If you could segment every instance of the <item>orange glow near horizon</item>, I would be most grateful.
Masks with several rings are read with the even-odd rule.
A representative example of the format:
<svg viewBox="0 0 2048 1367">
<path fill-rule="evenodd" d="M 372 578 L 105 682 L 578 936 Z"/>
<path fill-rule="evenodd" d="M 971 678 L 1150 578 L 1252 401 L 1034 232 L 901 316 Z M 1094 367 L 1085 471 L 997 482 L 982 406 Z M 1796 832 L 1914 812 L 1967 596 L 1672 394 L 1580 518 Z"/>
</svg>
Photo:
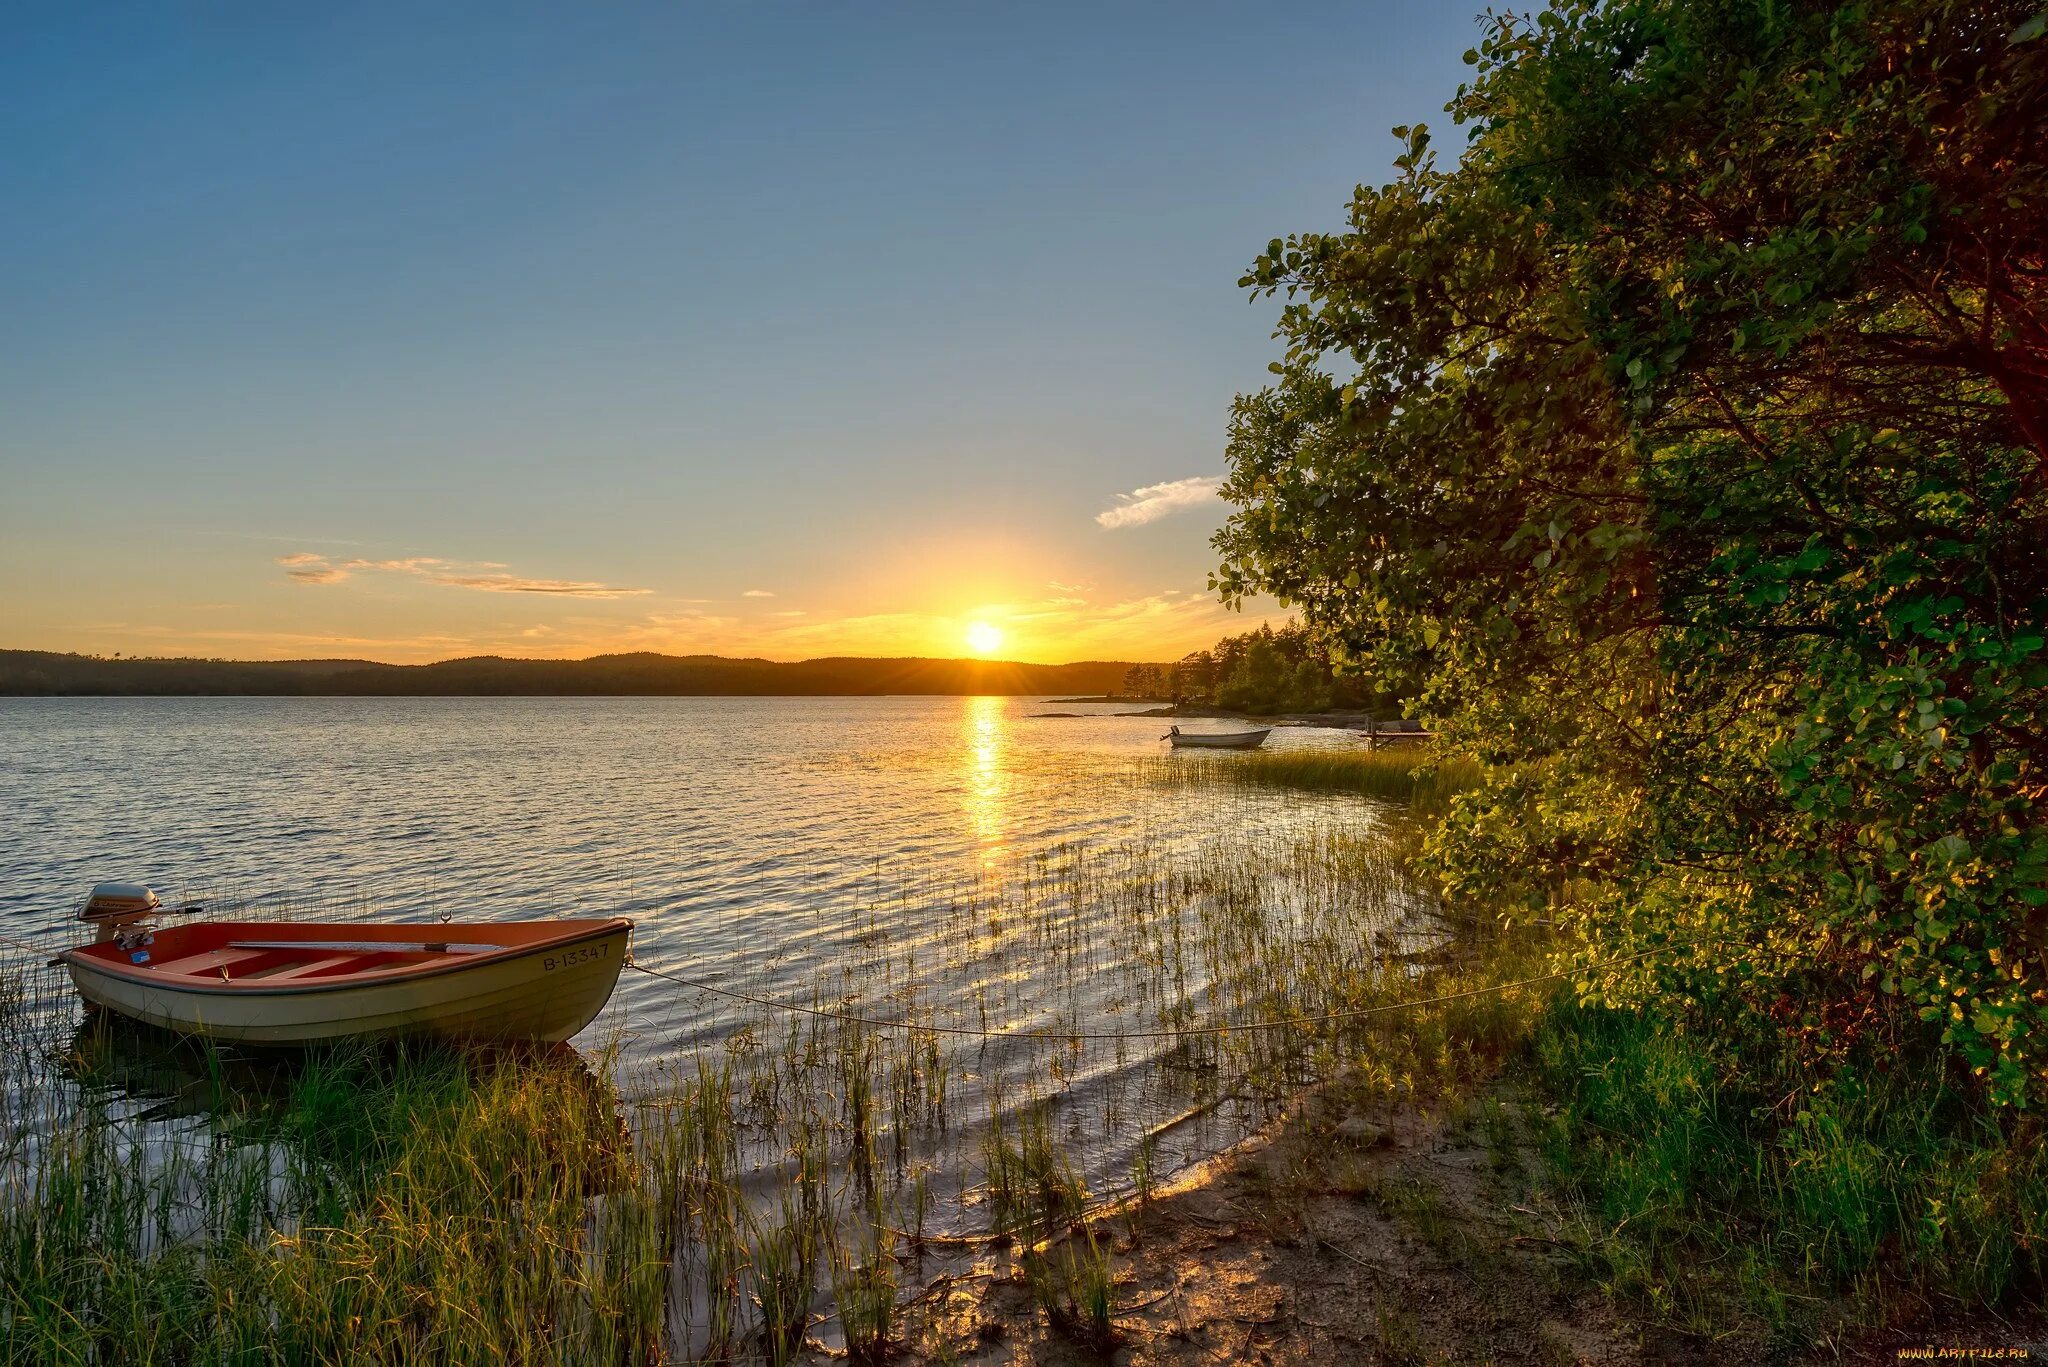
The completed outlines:
<svg viewBox="0 0 2048 1367">
<path fill-rule="evenodd" d="M 836 562 L 793 568 L 726 570 L 681 562 L 621 564 L 605 556 L 500 555 L 473 548 L 293 541 L 254 545 L 215 569 L 219 583 L 181 585 L 153 575 L 121 575 L 118 605 L 56 595 L 0 600 L 0 647 L 166 657 L 268 660 L 356 660 L 415 665 L 476 656 L 568 660 L 637 652 L 793 661 L 835 657 L 959 659 L 1041 665 L 1094 661 L 1168 662 L 1277 617 L 1278 605 L 1255 601 L 1247 612 L 1231 611 L 1200 583 L 1207 551 L 1162 572 L 1098 562 L 1105 550 L 1124 555 L 1127 542 L 1063 546 L 1002 528 L 945 526 L 879 546 L 844 573 Z"/>
<path fill-rule="evenodd" d="M 1001 659 L 1048 666 L 1086 660 L 1170 661 L 1232 635 L 1285 620 L 1280 610 L 1232 613 L 1193 593 L 1075 602 L 1017 597 L 965 613 L 946 608 L 868 613 L 802 612 L 746 605 L 634 602 L 635 611 L 537 612 L 509 620 L 448 620 L 401 610 L 384 600 L 327 620 L 269 612 L 231 625 L 205 621 L 9 631 L 0 613 L 0 647 L 153 657 L 245 660 L 362 659 L 395 664 L 422 664 L 481 655 L 566 660 L 642 651 L 673 655 L 706 654 L 794 661 L 833 656 Z"/>
<path fill-rule="evenodd" d="M 665 588 L 616 598 L 503 591 L 494 569 L 477 572 L 486 589 L 448 582 L 442 561 L 363 561 L 309 566 L 308 552 L 263 560 L 274 572 L 245 597 L 141 609 L 131 619 L 69 628 L 56 619 L 66 607 L 53 600 L 39 619 L 12 620 L 0 601 L 0 647 L 157 657 L 240 659 L 353 659 L 412 665 L 476 656 L 573 660 L 618 653 L 702 654 L 793 661 L 835 656 L 957 658 L 1039 664 L 1111 660 L 1165 662 L 1260 625 L 1273 609 L 1231 612 L 1201 589 L 1129 584 L 1112 586 L 1017 572 L 1000 582 L 985 569 L 972 581 L 912 584 L 835 585 L 816 593 L 797 581 L 716 597 L 680 597 Z M 618 583 L 637 588 L 659 576 L 621 576 Z M 610 581 L 588 573 L 576 583 Z"/>
</svg>

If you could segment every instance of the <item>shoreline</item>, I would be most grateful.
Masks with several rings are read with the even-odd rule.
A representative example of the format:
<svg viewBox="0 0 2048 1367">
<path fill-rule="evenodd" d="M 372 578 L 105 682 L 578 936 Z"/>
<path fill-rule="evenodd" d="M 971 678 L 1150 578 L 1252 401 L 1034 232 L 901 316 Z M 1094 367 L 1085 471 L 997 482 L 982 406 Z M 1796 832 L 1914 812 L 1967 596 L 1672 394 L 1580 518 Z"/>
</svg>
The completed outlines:
<svg viewBox="0 0 2048 1367">
<path fill-rule="evenodd" d="M 1762 1323 L 1723 1323 L 1715 1334 L 1690 1333 L 1604 1285 L 1576 1222 L 1582 1218 L 1547 1179 L 1541 1147 L 1550 1121 L 1541 1094 L 1503 1068 L 1464 1097 L 1392 1098 L 1350 1074 L 1307 1090 L 1260 1130 L 1143 1198 L 1114 1203 L 1063 1238 L 1092 1237 L 1111 1254 L 1117 1297 L 1115 1361 L 1123 1367 L 1193 1367 L 1225 1361 L 1303 1367 L 1342 1362 L 1614 1367 L 1744 1367 L 1755 1362 L 1880 1366 L 1927 1345 L 1979 1352 L 1983 1359 L 2048 1342 L 2048 1317 L 1929 1306 L 1895 1324 L 1840 1326 L 1838 1333 L 1788 1353 Z M 905 1363 L 1082 1367 L 1106 1358 L 1048 1323 L 1016 1258 L 986 1265 L 969 1284 L 944 1278 L 929 1290 L 930 1335 L 898 1358 Z"/>
<path fill-rule="evenodd" d="M 48 1250 L 17 1289 L 15 1324 L 54 1325 L 84 1305 L 100 1342 L 140 1342 L 147 1286 L 185 1307 L 177 1332 L 197 1350 L 262 1330 L 308 1361 L 341 1361 L 359 1323 L 379 1326 L 375 1357 L 399 1361 L 438 1333 L 522 1361 L 535 1323 L 576 1324 L 599 1359 L 927 1363 L 1184 1366 L 1215 1362 L 1522 1366 L 1878 1362 L 1927 1343 L 1998 1350 L 2044 1330 L 2036 1304 L 1947 1302 L 1904 1281 L 1879 1293 L 1800 1264 L 1788 1249 L 1826 1247 L 1837 1226 L 1781 1215 L 1773 1236 L 1796 1243 L 1743 1262 L 1746 1231 L 1776 1211 L 1697 1185 L 1674 1200 L 1606 1187 L 1617 1167 L 1676 1142 L 1774 1161 L 1774 1137 L 1662 1126 L 1672 1112 L 1749 1115 L 1752 1097 L 1732 1087 L 1674 1109 L 1659 1078 L 1707 1089 L 1718 1057 L 1627 1008 L 1588 1007 L 1549 971 L 1575 948 L 1549 928 L 1502 925 L 1482 903 L 1437 913 L 1448 938 L 1413 954 L 1382 938 L 1299 938 L 1294 917 L 1240 898 L 1305 857 L 1319 861 L 1321 936 L 1355 923 L 1377 880 L 1405 869 L 1420 830 L 1481 773 L 1348 747 L 1299 747 L 1266 763 L 1158 767 L 1167 781 L 1342 789 L 1405 805 L 1349 863 L 1327 842 L 1276 854 L 1277 863 L 1161 868 L 1143 896 L 1102 902 L 1136 912 L 1185 898 L 1208 918 L 1132 945 L 1149 964 L 1173 942 L 1233 944 L 1240 1021 L 1186 1047 L 1186 1110 L 1143 1132 L 1130 1167 L 1086 1168 L 1062 1045 L 1023 1064 L 1023 1091 L 968 1093 L 967 1073 L 909 1031 L 853 1032 L 809 1018 L 800 1032 L 737 1017 L 713 1071 L 617 1073 L 602 1043 L 551 1060 L 358 1059 L 292 1079 L 279 1095 L 219 1111 L 269 1115 L 266 1137 L 218 1147 L 167 1181 L 120 1133 L 104 1090 L 51 1096 L 64 1156 L 0 1212 L 14 1245 Z M 45 1087 L 63 1057 L 103 1084 L 134 1065 L 53 1017 L 52 1048 L 17 1049 L 0 1083 Z M 1155 1185 L 1151 1143 L 1230 1100 L 1256 1101 L 1262 1118 Z M 504 1296 L 481 1320 L 439 1293 L 469 1277 L 480 1246 Z M 215 1245 L 124 1245 L 156 1219 L 236 1231 Z M 41 1038 L 25 995 L 0 992 L 0 1026 L 20 1045 Z M 936 1207 L 921 1175 L 964 1154 L 976 1176 Z M 122 1189 L 118 1219 L 68 1197 L 88 1175 Z M 281 1164 L 284 1196 L 244 1206 L 240 1176 Z M 223 1075 L 204 1068 L 173 1103 L 221 1106 Z M 1265 1034 L 1292 1007 L 1333 1013 Z M 947 1154 L 943 1135 L 980 1130 L 972 1149 Z M 553 1248 L 575 1250 L 581 1271 L 564 1280 Z M 625 1222 L 589 1219 L 598 1191 Z M 1051 907 L 1006 906 L 1020 929 Z M 973 1212 L 957 1237 L 944 1216 Z"/>
</svg>

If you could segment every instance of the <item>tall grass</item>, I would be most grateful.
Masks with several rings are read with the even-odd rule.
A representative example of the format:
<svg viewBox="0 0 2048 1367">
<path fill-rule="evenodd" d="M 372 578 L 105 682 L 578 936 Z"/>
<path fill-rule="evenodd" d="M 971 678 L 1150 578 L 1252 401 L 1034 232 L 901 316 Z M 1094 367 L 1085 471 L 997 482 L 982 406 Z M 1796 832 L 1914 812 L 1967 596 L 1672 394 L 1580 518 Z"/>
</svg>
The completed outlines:
<svg viewBox="0 0 2048 1367">
<path fill-rule="evenodd" d="M 1032 1248 L 1025 1251 L 1022 1262 L 1027 1284 L 1055 1330 L 1099 1354 L 1108 1354 L 1123 1338 L 1116 1325 L 1114 1275 L 1109 1254 L 1098 1242 L 1092 1227 L 1082 1227 L 1075 1235 L 1044 1249 Z"/>
<path fill-rule="evenodd" d="M 1484 779 L 1484 767 L 1466 758 L 1440 755 L 1429 747 L 1411 744 L 1372 750 L 1361 745 L 1352 747 L 1265 749 L 1238 754 L 1180 753 L 1153 761 L 1153 772 L 1160 780 L 1205 785 L 1280 787 L 1316 792 L 1353 794 L 1405 805 L 1418 817 L 1441 814 L 1456 794 L 1478 786 Z"/>
<path fill-rule="evenodd" d="M 1536 1063 L 1530 1077 L 1557 1112 L 1547 1148 L 1551 1178 L 1582 1216 L 1584 1249 L 1610 1286 L 1682 1325 L 1712 1335 L 1748 1319 L 1793 1342 L 1816 1330 L 1819 1305 L 1874 1319 L 1933 1297 L 1979 1306 L 2039 1300 L 2048 1286 L 2048 1127 L 2035 1116 L 1988 1116 L 1938 1071 L 1884 1058 L 1823 1076 L 1801 1063 L 1775 1034 L 1582 1007 L 1567 993 L 1540 1010 L 1482 1022 L 1463 1012 L 1444 1045 L 1453 1054 L 1491 1037 L 1496 1058 L 1526 1049 Z M 1305 749 L 1173 758 L 1157 762 L 1155 777 L 1165 781 L 1354 793 L 1398 803 L 1418 825 L 1447 811 L 1451 797 L 1484 781 L 1482 766 L 1417 748 L 1389 750 Z M 1495 972 L 1529 948 L 1526 941 L 1467 937 L 1462 942 Z M 1355 1052 L 1349 1066 L 1390 1086 L 1384 1047 Z M 1420 1033 L 1436 1029 L 1427 1013 L 1411 1022 Z"/>
<path fill-rule="evenodd" d="M 1712 1039 L 1519 989 L 1377 1014 L 1373 1009 L 1531 976 L 1554 947 L 1476 916 L 1447 920 L 1405 879 L 1389 823 L 1328 821 L 1264 829 L 1190 848 L 1043 851 L 973 886 L 905 883 L 861 912 L 809 1003 L 827 1016 L 752 1009 L 688 1031 L 674 1063 L 620 1073 L 609 1055 L 357 1051 L 262 1068 L 220 1053 L 182 1050 L 161 1061 L 117 1030 L 72 1030 L 73 1007 L 27 990 L 22 965 L 0 972 L 0 1338 L 9 1364 L 794 1361 L 822 1341 L 860 1361 L 885 1360 L 906 1335 L 913 1270 L 933 1246 L 1009 1244 L 1053 1327 L 1096 1350 L 1117 1338 L 1113 1277 L 1093 1225 L 1105 1202 L 1148 1194 L 1163 1172 L 1162 1134 L 1233 1111 L 1242 1125 L 1337 1075 L 1380 1096 L 1436 1104 L 1474 1094 L 1507 1058 L 1529 1050 L 1535 1083 L 1559 1104 L 1548 1142 L 1557 1183 L 1584 1221 L 1583 1255 L 1611 1285 L 1698 1327 L 1765 1312 L 1789 1328 L 1815 1287 L 1875 1294 L 1929 1287 L 1985 1302 L 2039 1287 L 2048 1232 L 2048 1169 L 2035 1130 L 1988 1131 L 1937 1084 L 1882 1077 L 1788 1100 L 1784 1079 Z M 1142 771 L 1142 781 L 1290 787 L 1395 800 L 1426 816 L 1479 778 L 1476 768 L 1400 749 L 1177 757 Z M 941 1022 L 1000 1032 L 979 1041 L 940 1034 Z M 968 989 L 941 1001 L 930 984 L 965 981 Z M 1337 1015 L 1281 1030 L 1261 1022 Z"/>
<path fill-rule="evenodd" d="M 87 1097 L 17 1156 L 0 1197 L 0 1252 L 6 1270 L 0 1325 L 12 1362 L 400 1361 L 430 1353 L 444 1362 L 589 1360 L 567 1349 L 572 1340 L 614 1361 L 645 1353 L 661 1270 L 647 1213 L 620 1186 L 622 1140 L 615 1115 L 592 1098 L 588 1077 L 547 1063 L 482 1063 L 437 1057 L 320 1062 L 292 1081 L 280 1103 L 249 1117 L 238 1141 L 127 1123 L 110 1102 Z"/>
<path fill-rule="evenodd" d="M 905 1277 L 934 1242 L 1006 1235 L 1062 1288 L 1047 1309 L 1079 1336 L 1105 1341 L 1112 1312 L 1089 1219 L 1135 1168 L 1148 1185 L 1163 1158 L 1151 1119 L 1179 1111 L 1233 1130 L 1358 1051 L 1396 1039 L 1377 1022 L 1211 1032 L 1211 1026 L 1326 1013 L 1419 990 L 1413 951 L 1443 939 L 1377 835 L 1346 820 L 1265 827 L 1197 848 L 1067 847 L 1034 854 L 970 885 L 907 882 L 859 912 L 809 1004 L 844 1016 L 747 1009 L 686 1033 L 676 1062 L 622 1073 L 579 1057 L 364 1050 L 263 1067 L 218 1052 L 177 1050 L 153 1060 L 156 1041 L 96 1025 L 74 1033 L 69 1000 L 23 990 L 20 970 L 0 975 L 0 1078 L 7 1106 L 0 1132 L 0 1337 L 9 1363 L 792 1361 L 821 1339 L 864 1361 L 885 1359 L 904 1332 Z M 1388 1076 L 1428 1068 L 1400 1035 Z M 927 1028 L 942 1020 L 1001 1032 L 978 1042 Z M 951 1001 L 928 997 L 933 981 L 971 984 Z"/>
<path fill-rule="evenodd" d="M 1704 1334 L 1721 1335 L 1740 1322 L 1758 1323 L 1787 1343 L 1802 1342 L 1821 1327 L 1820 1308 L 1875 1320 L 1935 1298 L 1976 1306 L 2039 1301 L 2048 1287 L 2048 1126 L 2033 1116 L 1988 1116 L 1938 1072 L 1883 1058 L 1822 1077 L 1800 1063 L 1770 1031 L 1742 1031 L 1580 1006 L 1566 993 L 1537 1011 L 1500 998 L 1497 1011 L 1433 1012 L 1401 1019 L 1421 1037 L 1442 1031 L 1436 1051 L 1416 1040 L 1404 1051 L 1371 1046 L 1351 1053 L 1348 1066 L 1379 1088 L 1416 1094 L 1387 1061 L 1438 1056 L 1441 1075 L 1460 1071 L 1452 1057 L 1499 1059 L 1527 1050 L 1535 1065 L 1529 1077 L 1557 1114 L 1547 1142 L 1548 1171 L 1567 1207 L 1579 1211 L 1583 1254 L 1613 1289 L 1661 1316 Z M 1170 758 L 1155 765 L 1160 781 L 1353 793 L 1399 804 L 1417 827 L 1448 810 L 1450 798 L 1483 782 L 1481 766 L 1416 748 L 1388 750 L 1308 749 Z M 1462 942 L 1497 977 L 1528 942 L 1467 935 Z"/>
<path fill-rule="evenodd" d="M 1816 1306 L 1848 1296 L 1861 1315 L 1883 1318 L 1896 1303 L 1917 1304 L 1934 1295 L 1980 1306 L 2039 1298 L 2048 1274 L 2048 1155 L 2038 1119 L 1991 1120 L 1941 1075 L 1904 1068 L 1848 1070 L 1818 1081 L 1757 1042 L 1688 1029 L 1635 1012 L 1586 1007 L 1564 998 L 1547 1011 L 1535 1036 L 1536 1077 L 1562 1104 L 1548 1140 L 1550 1167 L 1559 1183 L 1583 1203 L 1585 1251 L 1610 1284 L 1695 1329 L 1717 1332 L 1746 1315 L 1793 1339 L 1812 1329 Z"/>
</svg>

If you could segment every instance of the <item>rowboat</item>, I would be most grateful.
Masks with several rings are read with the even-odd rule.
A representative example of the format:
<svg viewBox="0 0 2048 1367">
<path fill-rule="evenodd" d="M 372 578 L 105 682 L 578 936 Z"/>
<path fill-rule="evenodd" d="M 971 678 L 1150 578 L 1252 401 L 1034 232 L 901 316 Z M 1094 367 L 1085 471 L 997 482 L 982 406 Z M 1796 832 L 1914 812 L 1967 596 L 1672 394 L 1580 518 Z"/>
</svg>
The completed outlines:
<svg viewBox="0 0 2048 1367">
<path fill-rule="evenodd" d="M 131 883 L 96 886 L 78 919 L 100 926 L 99 940 L 58 954 L 86 1003 L 175 1033 L 264 1046 L 304 1047 L 355 1039 L 436 1036 L 474 1040 L 552 1042 L 566 1039 L 588 1025 L 609 999 L 624 961 L 632 923 L 623 918 L 414 925 L 211 921 L 164 927 L 154 921 L 165 909 L 151 890 Z"/>
<path fill-rule="evenodd" d="M 1164 738 L 1169 740 L 1174 748 L 1243 749 L 1257 749 L 1270 733 L 1272 728 L 1265 728 L 1248 731 L 1225 733 L 1184 733 L 1175 725 Z"/>
</svg>

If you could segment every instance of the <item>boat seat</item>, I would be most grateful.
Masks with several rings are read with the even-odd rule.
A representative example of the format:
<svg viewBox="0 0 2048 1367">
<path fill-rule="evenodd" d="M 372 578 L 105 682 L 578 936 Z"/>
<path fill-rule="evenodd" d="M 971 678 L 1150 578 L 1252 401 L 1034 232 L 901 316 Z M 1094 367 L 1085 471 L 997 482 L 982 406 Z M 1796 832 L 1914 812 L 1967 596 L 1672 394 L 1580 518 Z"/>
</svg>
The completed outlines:
<svg viewBox="0 0 2048 1367">
<path fill-rule="evenodd" d="M 254 973 L 247 976 L 268 981 L 275 981 L 300 977 L 321 972 L 365 957 L 356 953 L 346 953 L 325 956 L 299 963 L 291 964 L 272 971 Z"/>
<path fill-rule="evenodd" d="M 154 961 L 146 966 L 161 972 L 181 974 L 214 974 L 224 965 L 232 972 L 235 965 L 260 956 L 258 952 L 232 947 L 208 950 L 171 959 Z"/>
</svg>

